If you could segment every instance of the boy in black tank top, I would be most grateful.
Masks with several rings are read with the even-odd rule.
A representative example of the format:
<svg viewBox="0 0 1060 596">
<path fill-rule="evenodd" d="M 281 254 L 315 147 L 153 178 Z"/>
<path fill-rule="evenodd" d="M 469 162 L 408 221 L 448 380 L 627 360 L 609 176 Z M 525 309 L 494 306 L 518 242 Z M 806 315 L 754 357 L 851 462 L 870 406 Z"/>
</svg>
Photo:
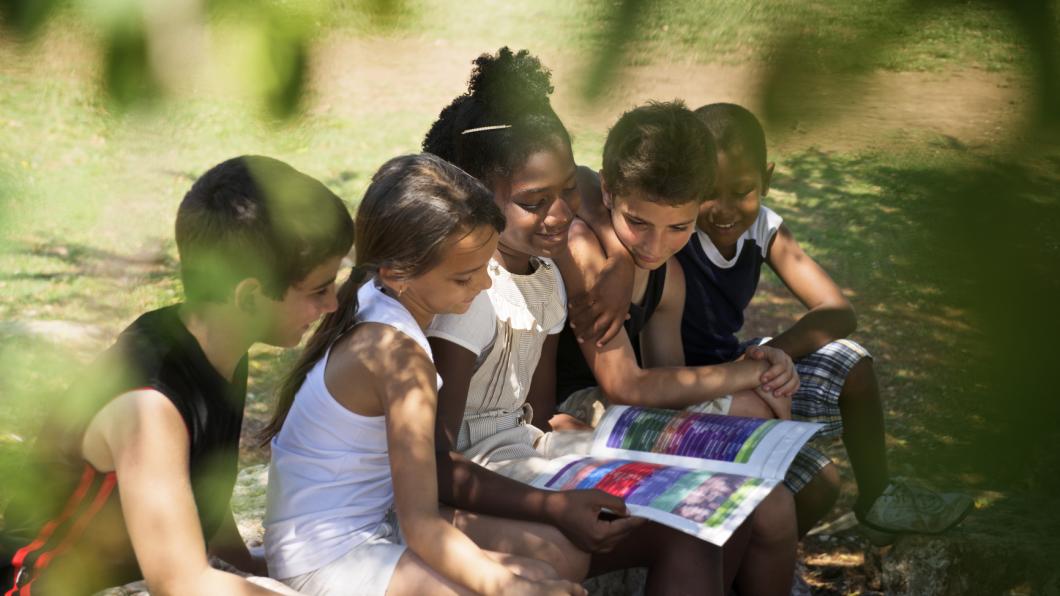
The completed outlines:
<svg viewBox="0 0 1060 596">
<path fill-rule="evenodd" d="M 598 197 L 582 196 L 583 203 L 602 205 L 605 216 L 635 265 L 632 298 L 624 330 L 602 345 L 576 337 L 580 330 L 569 326 L 561 333 L 556 365 L 558 412 L 549 422 L 555 430 L 583 429 L 596 425 L 607 403 L 670 408 L 701 407 L 706 411 L 754 416 L 772 414 L 751 391 L 771 380 L 779 386 L 773 399 L 780 409 L 799 383 L 790 360 L 777 349 L 756 349 L 750 359 L 705 367 L 684 367 L 680 336 L 681 315 L 684 307 L 684 281 L 681 269 L 672 258 L 690 237 L 705 191 L 712 186 L 716 159 L 713 144 L 701 122 L 680 102 L 647 104 L 624 114 L 610 130 L 605 145 Z M 788 593 L 795 568 L 796 524 L 792 494 L 780 486 L 759 507 L 751 519 L 751 537 L 739 563 L 738 590 L 742 593 Z M 588 279 L 596 279 L 606 260 L 600 243 L 585 222 L 575 219 L 569 231 L 569 255 L 556 259 L 570 296 L 585 292 Z"/>
<path fill-rule="evenodd" d="M 264 565 L 252 559 L 237 532 L 229 505 L 237 470 L 239 440 L 247 382 L 247 349 L 256 342 L 293 347 L 316 318 L 335 309 L 334 280 L 341 260 L 352 244 L 353 224 L 341 200 L 315 180 L 278 161 L 260 156 L 245 156 L 221 163 L 202 176 L 185 196 L 177 213 L 176 235 L 186 302 L 146 313 L 133 322 L 91 368 L 87 377 L 70 388 L 60 408 L 48 418 L 15 485 L 0 537 L 0 592 L 6 596 L 87 594 L 144 577 L 151 589 L 167 593 L 267 594 L 272 592 L 234 575 L 214 570 L 207 564 L 207 550 L 247 571 L 266 576 Z"/>
</svg>

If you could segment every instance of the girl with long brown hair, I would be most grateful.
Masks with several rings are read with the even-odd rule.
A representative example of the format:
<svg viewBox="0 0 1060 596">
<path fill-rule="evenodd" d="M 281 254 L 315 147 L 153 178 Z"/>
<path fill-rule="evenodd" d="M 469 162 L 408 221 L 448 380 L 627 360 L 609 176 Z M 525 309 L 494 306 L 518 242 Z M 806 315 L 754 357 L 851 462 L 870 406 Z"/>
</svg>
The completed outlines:
<svg viewBox="0 0 1060 596">
<path fill-rule="evenodd" d="M 583 594 L 581 585 L 557 579 L 553 567 L 531 558 L 483 550 L 447 520 L 452 514 L 439 511 L 434 438 L 437 393 L 441 384 L 424 331 L 437 314 L 465 312 L 477 295 L 491 283 L 485 269 L 505 223 L 489 192 L 468 174 L 430 154 L 396 157 L 378 170 L 357 211 L 355 237 L 356 268 L 339 292 L 339 309 L 325 318 L 282 388 L 276 415 L 265 432 L 272 448 L 265 540 L 270 573 L 306 594 L 419 594 L 428 593 Z M 483 531 L 513 536 L 508 553 L 534 554 L 542 542 L 551 544 L 557 560 L 586 558 L 555 530 L 543 525 L 488 518 L 479 522 Z"/>
</svg>

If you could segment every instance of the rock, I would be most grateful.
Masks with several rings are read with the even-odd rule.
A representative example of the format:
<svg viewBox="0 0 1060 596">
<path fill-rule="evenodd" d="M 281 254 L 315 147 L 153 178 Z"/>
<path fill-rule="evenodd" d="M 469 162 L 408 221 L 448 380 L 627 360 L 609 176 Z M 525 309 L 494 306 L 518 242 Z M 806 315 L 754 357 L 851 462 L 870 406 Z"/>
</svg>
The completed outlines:
<svg viewBox="0 0 1060 596">
<path fill-rule="evenodd" d="M 633 568 L 611 572 L 585 581 L 584 585 L 591 596 L 642 596 L 645 590 L 646 568 Z"/>
<path fill-rule="evenodd" d="M 993 504 L 988 508 L 974 512 L 962 525 L 940 536 L 902 536 L 882 558 L 882 581 L 884 592 L 898 596 L 951 596 L 971 594 L 1060 594 L 1060 569 L 1054 559 L 1060 551 L 1060 525 L 1054 503 L 1039 502 L 1017 497 Z"/>
</svg>

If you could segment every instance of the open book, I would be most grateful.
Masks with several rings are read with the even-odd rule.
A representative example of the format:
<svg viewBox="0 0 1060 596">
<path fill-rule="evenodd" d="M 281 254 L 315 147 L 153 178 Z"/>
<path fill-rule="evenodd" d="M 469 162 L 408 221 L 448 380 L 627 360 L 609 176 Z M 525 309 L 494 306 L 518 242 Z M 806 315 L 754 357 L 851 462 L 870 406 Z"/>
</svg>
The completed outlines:
<svg viewBox="0 0 1060 596">
<path fill-rule="evenodd" d="M 598 489 L 624 499 L 631 514 L 664 524 L 721 546 L 782 479 L 798 451 L 821 427 L 816 423 L 748 418 L 626 406 L 611 406 L 596 429 L 590 456 L 566 456 L 555 460 L 549 471 L 535 479 L 534 486 L 555 490 Z"/>
</svg>

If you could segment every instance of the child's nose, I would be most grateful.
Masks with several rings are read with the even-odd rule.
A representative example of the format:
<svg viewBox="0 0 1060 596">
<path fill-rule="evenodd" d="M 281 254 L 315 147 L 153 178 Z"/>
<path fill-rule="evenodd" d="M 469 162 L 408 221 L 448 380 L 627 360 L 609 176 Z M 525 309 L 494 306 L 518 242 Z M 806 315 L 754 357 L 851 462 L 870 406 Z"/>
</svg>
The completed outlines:
<svg viewBox="0 0 1060 596">
<path fill-rule="evenodd" d="M 564 198 L 557 198 L 551 205 L 547 214 L 545 223 L 550 227 L 555 227 L 564 226 L 570 223 L 573 218 L 573 209 Z M 551 222 L 547 221 L 551 218 Z"/>
<path fill-rule="evenodd" d="M 487 290 L 492 287 L 492 279 L 489 275 L 487 271 L 484 270 L 477 274 L 479 279 L 477 280 L 478 282 L 479 291 L 483 291 Z"/>
<path fill-rule="evenodd" d="M 329 291 L 327 294 L 327 298 L 324 305 L 324 314 L 328 314 L 332 313 L 336 311 L 338 307 L 338 303 L 337 292 L 333 291 Z"/>
</svg>

